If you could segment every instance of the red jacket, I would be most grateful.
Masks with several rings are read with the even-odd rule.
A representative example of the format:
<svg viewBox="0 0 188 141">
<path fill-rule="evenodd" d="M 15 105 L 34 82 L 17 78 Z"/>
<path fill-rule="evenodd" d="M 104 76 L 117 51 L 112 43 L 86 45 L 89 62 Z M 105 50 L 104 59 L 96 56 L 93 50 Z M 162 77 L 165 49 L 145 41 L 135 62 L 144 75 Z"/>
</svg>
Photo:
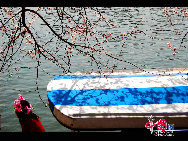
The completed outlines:
<svg viewBox="0 0 188 141">
<path fill-rule="evenodd" d="M 45 130 L 40 120 L 38 119 L 39 120 L 33 119 L 29 119 L 27 120 L 21 125 L 22 129 L 22 132 L 45 132 Z"/>
</svg>

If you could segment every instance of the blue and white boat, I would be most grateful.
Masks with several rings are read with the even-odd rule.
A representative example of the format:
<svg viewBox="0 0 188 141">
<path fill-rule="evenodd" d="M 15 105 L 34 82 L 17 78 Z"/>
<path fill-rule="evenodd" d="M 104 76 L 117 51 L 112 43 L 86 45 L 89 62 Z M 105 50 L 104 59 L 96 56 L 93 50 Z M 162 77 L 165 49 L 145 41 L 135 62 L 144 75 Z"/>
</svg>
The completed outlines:
<svg viewBox="0 0 188 141">
<path fill-rule="evenodd" d="M 188 127 L 188 69 L 163 69 L 155 70 L 151 70 L 128 70 L 114 71 L 112 74 L 110 71 L 96 72 L 78 72 L 70 74 L 55 76 L 49 83 L 47 87 L 47 94 L 51 111 L 58 121 L 68 128 L 77 130 L 106 129 L 138 128 L 145 128 L 145 125 L 148 121 L 148 117 L 152 115 L 157 120 L 164 118 L 169 123 L 174 124 L 175 127 Z"/>
</svg>

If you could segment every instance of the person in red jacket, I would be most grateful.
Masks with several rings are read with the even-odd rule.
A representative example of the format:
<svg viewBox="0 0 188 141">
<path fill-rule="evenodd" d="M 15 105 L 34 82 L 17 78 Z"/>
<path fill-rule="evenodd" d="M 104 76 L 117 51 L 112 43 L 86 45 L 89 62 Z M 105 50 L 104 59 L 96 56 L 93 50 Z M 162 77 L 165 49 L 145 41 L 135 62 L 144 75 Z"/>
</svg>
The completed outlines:
<svg viewBox="0 0 188 141">
<path fill-rule="evenodd" d="M 33 108 L 31 104 L 23 98 L 21 94 L 19 94 L 19 98 L 14 101 L 14 109 L 15 113 L 18 118 L 21 125 L 22 131 L 23 132 L 45 132 L 45 130 L 40 120 L 40 117 L 38 116 L 34 113 L 32 111 Z"/>
</svg>

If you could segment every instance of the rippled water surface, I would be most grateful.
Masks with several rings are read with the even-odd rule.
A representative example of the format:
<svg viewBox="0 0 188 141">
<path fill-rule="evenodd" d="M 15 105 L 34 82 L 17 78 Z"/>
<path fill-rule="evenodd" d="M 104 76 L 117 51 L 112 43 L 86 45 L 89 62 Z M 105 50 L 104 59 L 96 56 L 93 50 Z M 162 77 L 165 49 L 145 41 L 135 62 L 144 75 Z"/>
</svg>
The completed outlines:
<svg viewBox="0 0 188 141">
<path fill-rule="evenodd" d="M 188 52 L 187 48 L 183 47 L 179 48 L 183 37 L 188 30 L 188 21 L 185 17 L 176 15 L 172 13 L 171 16 L 174 26 L 171 26 L 167 20 L 163 11 L 163 7 L 127 8 L 112 7 L 108 8 L 98 8 L 103 15 L 114 24 L 114 27 L 110 27 L 104 22 L 94 28 L 98 32 L 104 48 L 117 55 L 116 57 L 133 63 L 143 69 L 166 68 L 187 68 L 188 57 L 187 56 Z M 36 66 L 36 62 L 29 58 L 29 57 L 14 64 L 14 67 L 19 66 L 32 66 L 32 68 L 30 69 L 24 68 L 17 71 L 13 70 L 13 75 L 10 79 L 7 74 L 1 74 L 0 81 L 0 89 L 1 95 L 0 102 L 1 118 L 2 122 L 1 127 L 1 131 L 20 132 L 21 128 L 17 118 L 16 117 L 13 110 L 13 103 L 16 98 L 18 93 L 22 93 L 27 100 L 35 107 L 34 112 L 41 117 L 41 120 L 46 130 L 52 132 L 69 132 L 70 130 L 60 124 L 53 116 L 49 108 L 45 107 L 40 99 L 36 91 L 36 68 L 33 67 Z M 39 91 L 42 98 L 47 103 L 46 89 L 48 82 L 56 75 L 62 74 L 62 69 L 53 66 L 55 65 L 47 60 L 45 63 L 41 64 L 39 72 L 40 76 L 38 80 L 39 86 Z M 98 69 L 94 62 L 92 66 L 89 59 L 80 55 L 76 55 L 71 58 L 71 62 L 70 71 L 73 72 L 87 70 Z M 38 42 L 42 43 L 52 38 L 52 34 L 48 34 L 49 30 L 41 20 L 35 21 L 35 32 L 42 38 L 37 38 Z M 114 59 L 96 54 L 103 59 L 99 60 L 104 64 L 108 62 L 109 67 L 115 66 L 115 69 L 119 70 L 124 69 L 138 69 L 127 63 L 114 60 Z M 127 38 L 122 40 L 122 35 L 135 30 L 144 31 L 144 33 L 137 33 L 128 39 Z M 105 33 L 111 33 L 111 40 L 104 42 L 101 35 Z M 167 43 L 170 42 L 173 47 L 177 47 L 177 54 L 173 56 L 173 51 L 169 50 Z M 55 19 L 51 19 L 50 12 L 43 17 L 48 21 L 55 22 Z M 88 17 L 91 21 L 95 21 L 95 16 L 88 10 Z M 53 47 L 58 46 L 54 41 L 47 45 Z M 183 45 L 187 45 L 187 37 L 185 37 Z M 178 30 L 181 34 L 175 34 L 174 30 Z M 62 52 L 58 52 L 58 56 L 64 53 Z M 53 27 L 56 31 L 55 23 Z"/>
</svg>

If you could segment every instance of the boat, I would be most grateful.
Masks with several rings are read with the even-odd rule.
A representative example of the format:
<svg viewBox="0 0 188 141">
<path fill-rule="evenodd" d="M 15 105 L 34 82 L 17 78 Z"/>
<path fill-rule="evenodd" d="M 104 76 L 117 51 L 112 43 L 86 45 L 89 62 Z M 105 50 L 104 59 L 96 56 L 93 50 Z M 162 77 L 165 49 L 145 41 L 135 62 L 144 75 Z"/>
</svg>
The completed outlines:
<svg viewBox="0 0 188 141">
<path fill-rule="evenodd" d="M 170 124 L 174 124 L 175 127 L 188 127 L 188 69 L 180 68 L 171 68 L 169 69 L 156 69 L 134 70 L 100 71 L 81 71 L 64 75 L 59 75 L 53 78 L 47 85 L 47 95 L 51 111 L 57 120 L 66 127 L 72 130 L 100 130 L 134 128 L 145 128 L 145 126 L 148 121 L 148 117 L 153 116 L 155 120 L 165 119 Z"/>
</svg>

